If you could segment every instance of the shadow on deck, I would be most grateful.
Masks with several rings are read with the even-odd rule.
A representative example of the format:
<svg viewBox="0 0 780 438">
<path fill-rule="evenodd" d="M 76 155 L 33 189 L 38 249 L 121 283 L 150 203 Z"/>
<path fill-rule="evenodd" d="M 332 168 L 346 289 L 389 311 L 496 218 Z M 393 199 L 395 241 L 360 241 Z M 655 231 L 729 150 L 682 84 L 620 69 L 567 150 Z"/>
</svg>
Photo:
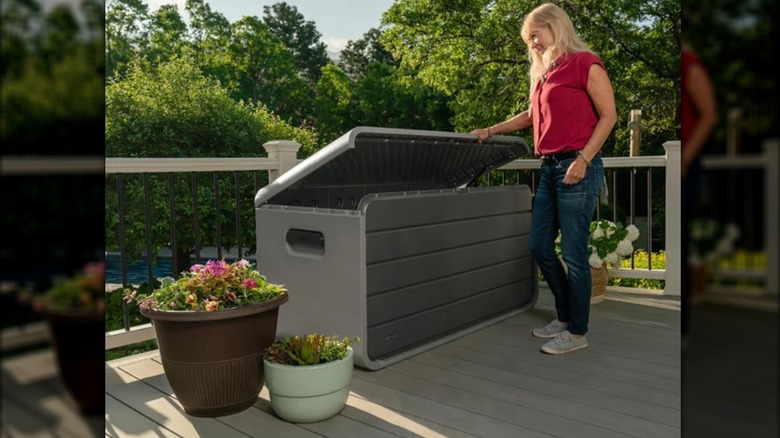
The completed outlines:
<svg viewBox="0 0 780 438">
<path fill-rule="evenodd" d="M 582 437 L 655 436 L 662 437 L 679 436 L 681 424 L 679 314 L 679 299 L 652 295 L 613 294 L 592 309 L 589 348 L 568 355 L 550 356 L 538 351 L 544 340 L 532 337 L 531 328 L 545 324 L 554 317 L 550 292 L 542 288 L 538 305 L 522 314 L 375 372 L 356 368 L 347 407 L 336 417 L 316 424 L 293 424 L 282 421 L 273 414 L 265 387 L 257 404 L 247 411 L 221 418 L 198 418 L 187 416 L 171 391 L 156 351 L 107 363 L 106 372 L 106 435 L 114 437 L 137 436 L 165 436 L 366 437 L 418 436 L 433 437 L 516 437 L 575 436 Z"/>
</svg>

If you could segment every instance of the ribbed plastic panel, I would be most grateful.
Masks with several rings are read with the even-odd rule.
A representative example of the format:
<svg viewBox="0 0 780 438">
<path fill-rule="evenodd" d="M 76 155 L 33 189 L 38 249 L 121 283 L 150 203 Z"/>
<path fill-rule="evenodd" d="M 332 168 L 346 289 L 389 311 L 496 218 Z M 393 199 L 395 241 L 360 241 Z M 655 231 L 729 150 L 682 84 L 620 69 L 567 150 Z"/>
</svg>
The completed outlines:
<svg viewBox="0 0 780 438">
<path fill-rule="evenodd" d="M 255 200 L 256 207 L 263 203 L 343 209 L 354 209 L 362 197 L 371 193 L 452 188 L 470 184 L 482 174 L 530 153 L 524 141 L 518 137 L 497 136 L 478 145 L 475 135 L 444 132 L 381 128 L 360 127 L 354 129 L 318 152 L 288 172 L 281 178 L 261 190 Z"/>
</svg>

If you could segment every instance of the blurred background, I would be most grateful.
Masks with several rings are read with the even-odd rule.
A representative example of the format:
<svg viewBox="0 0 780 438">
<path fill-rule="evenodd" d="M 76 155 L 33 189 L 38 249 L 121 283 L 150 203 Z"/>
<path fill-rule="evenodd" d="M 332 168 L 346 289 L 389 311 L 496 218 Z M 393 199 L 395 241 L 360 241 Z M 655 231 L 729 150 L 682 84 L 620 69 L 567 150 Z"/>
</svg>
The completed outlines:
<svg viewBox="0 0 780 438">
<path fill-rule="evenodd" d="M 701 59 L 711 79 L 718 110 L 718 121 L 702 152 L 703 182 L 692 219 L 686 224 L 692 256 L 687 260 L 690 276 L 691 322 L 688 348 L 683 353 L 683 436 L 728 437 L 732 436 L 773 437 L 778 435 L 778 272 L 780 268 L 778 260 L 778 171 L 780 163 L 776 74 L 772 66 L 777 47 L 778 2 L 767 0 L 740 1 L 724 0 L 685 0 L 682 4 L 683 37 Z"/>
<path fill-rule="evenodd" d="M 2 32 L 0 138 L 2 145 L 2 239 L 0 243 L 0 296 L 2 312 L 2 436 L 103 436 L 104 385 L 102 375 L 104 350 L 102 300 L 104 295 L 99 263 L 104 257 L 104 188 L 103 165 L 104 143 L 104 2 L 100 0 L 2 0 Z M 72 378 L 78 374 L 90 376 L 87 384 Z M 78 337 L 77 345 L 68 345 L 65 335 Z M 100 284 L 99 294 L 87 283 Z M 87 327 L 86 335 L 77 332 Z"/>
</svg>

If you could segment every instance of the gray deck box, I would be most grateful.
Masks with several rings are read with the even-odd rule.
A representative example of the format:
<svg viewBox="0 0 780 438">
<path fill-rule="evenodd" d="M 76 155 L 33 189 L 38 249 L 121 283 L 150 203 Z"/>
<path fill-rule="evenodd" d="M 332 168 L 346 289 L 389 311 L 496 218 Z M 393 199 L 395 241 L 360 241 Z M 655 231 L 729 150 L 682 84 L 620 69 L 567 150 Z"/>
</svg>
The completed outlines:
<svg viewBox="0 0 780 438">
<path fill-rule="evenodd" d="M 532 197 L 529 187 L 520 185 L 485 188 L 467 188 L 482 174 L 529 153 L 526 144 L 519 138 L 498 136 L 477 145 L 475 135 L 417 130 L 357 127 L 325 147 L 259 191 L 255 197 L 258 269 L 272 282 L 286 285 L 290 299 L 279 311 L 277 337 L 313 333 L 362 338 L 354 347 L 355 364 L 373 371 L 527 310 L 535 304 L 539 288 L 528 246 Z"/>
</svg>

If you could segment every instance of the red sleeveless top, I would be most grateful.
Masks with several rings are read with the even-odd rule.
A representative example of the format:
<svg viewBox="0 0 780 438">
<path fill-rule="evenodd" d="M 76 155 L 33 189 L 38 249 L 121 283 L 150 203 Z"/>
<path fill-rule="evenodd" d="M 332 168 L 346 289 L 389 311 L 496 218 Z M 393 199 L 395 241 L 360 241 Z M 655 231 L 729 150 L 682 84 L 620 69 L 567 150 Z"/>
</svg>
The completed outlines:
<svg viewBox="0 0 780 438">
<path fill-rule="evenodd" d="M 534 90 L 532 97 L 532 112 L 535 154 L 546 155 L 567 151 L 582 150 L 590 138 L 600 118 L 587 92 L 588 76 L 590 68 L 595 63 L 605 68 L 599 57 L 589 52 L 577 52 L 564 55 L 558 58 L 554 67 L 549 70 L 545 78 L 541 79 Z"/>
</svg>

